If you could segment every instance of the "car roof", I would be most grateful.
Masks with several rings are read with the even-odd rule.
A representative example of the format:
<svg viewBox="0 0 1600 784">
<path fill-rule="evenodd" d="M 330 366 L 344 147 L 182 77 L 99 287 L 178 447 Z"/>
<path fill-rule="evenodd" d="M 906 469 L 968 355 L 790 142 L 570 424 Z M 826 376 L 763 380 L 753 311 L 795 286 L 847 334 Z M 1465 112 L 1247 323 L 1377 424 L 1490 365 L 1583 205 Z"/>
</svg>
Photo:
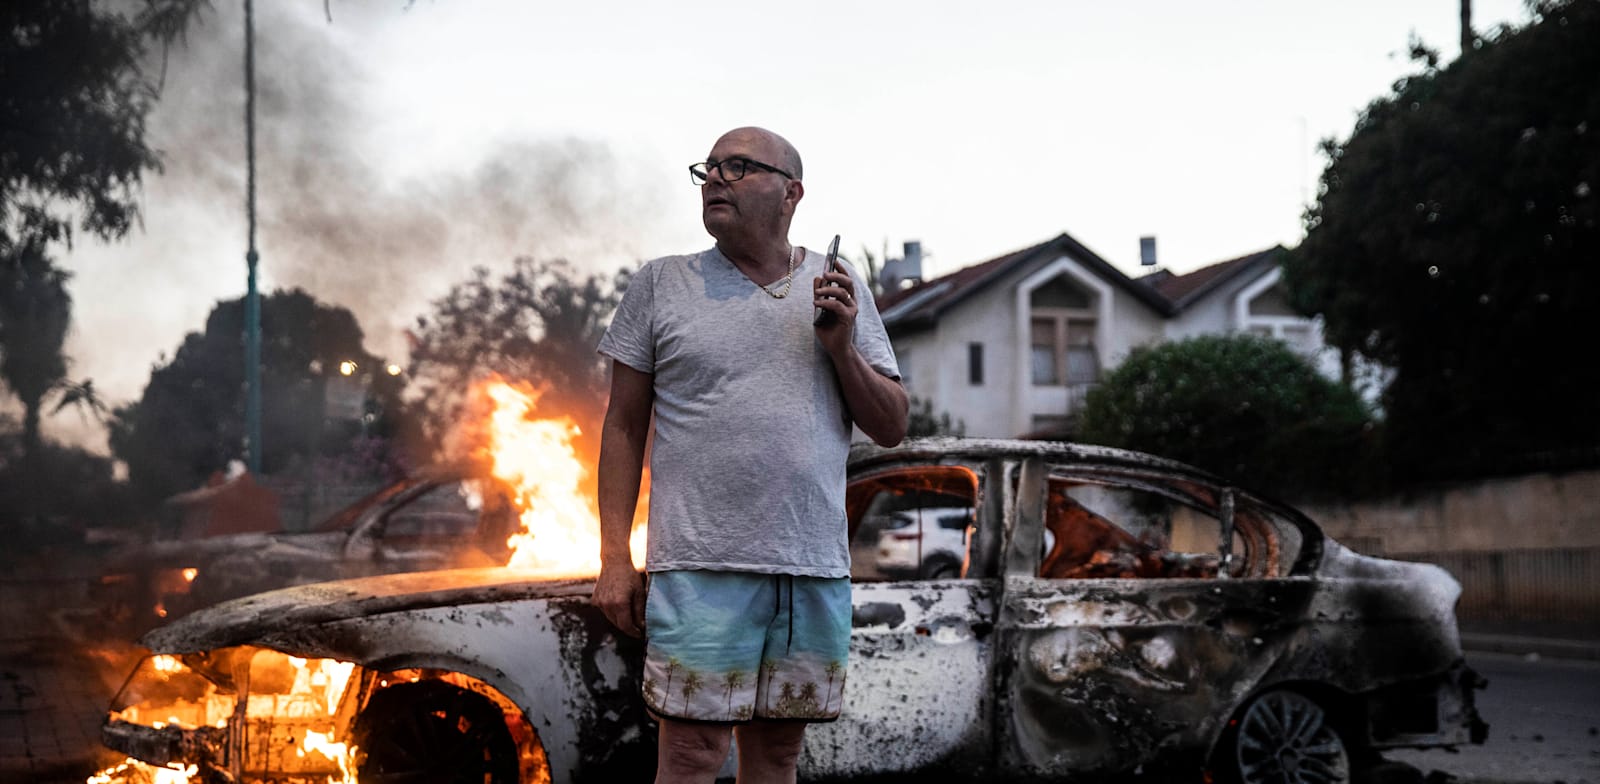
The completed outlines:
<svg viewBox="0 0 1600 784">
<path fill-rule="evenodd" d="M 985 459 L 1000 457 L 1042 457 L 1052 462 L 1089 464 L 1134 468 L 1155 468 L 1181 477 L 1213 483 L 1222 486 L 1237 486 L 1233 482 L 1195 467 L 1173 460 L 1130 450 L 1071 442 L 949 437 L 907 439 L 897 446 L 885 448 L 866 442 L 858 442 L 852 445 L 849 457 L 850 471 L 864 470 L 877 465 L 902 461 L 923 461 L 952 458 Z"/>
</svg>

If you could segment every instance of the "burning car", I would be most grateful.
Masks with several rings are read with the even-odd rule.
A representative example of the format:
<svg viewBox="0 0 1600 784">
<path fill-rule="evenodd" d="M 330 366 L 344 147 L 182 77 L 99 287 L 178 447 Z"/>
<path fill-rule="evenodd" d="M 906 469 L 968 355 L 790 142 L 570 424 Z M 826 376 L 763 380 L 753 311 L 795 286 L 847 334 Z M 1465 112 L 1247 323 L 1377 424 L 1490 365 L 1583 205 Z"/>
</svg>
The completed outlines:
<svg viewBox="0 0 1600 784">
<path fill-rule="evenodd" d="M 270 589 L 355 576 L 505 564 L 508 554 L 507 540 L 515 529 L 516 515 L 501 487 L 465 467 L 438 466 L 423 469 L 357 500 L 306 531 L 258 531 L 205 537 L 167 539 L 134 544 L 109 554 L 98 590 L 108 617 L 139 632 L 200 607 Z"/>
<path fill-rule="evenodd" d="M 826 682 L 784 685 L 797 699 L 844 700 L 842 719 L 808 731 L 800 768 L 806 779 L 1113 779 L 1343 782 L 1352 779 L 1384 749 L 1479 743 L 1487 732 L 1473 705 L 1481 681 L 1463 662 L 1453 610 L 1460 586 L 1437 566 L 1361 557 L 1336 543 L 1296 510 L 1187 466 L 1133 452 L 1068 444 L 947 439 L 852 451 L 846 508 L 859 553 L 883 535 L 862 522 L 885 508 L 933 526 L 943 516 L 971 515 L 960 570 L 954 578 L 901 578 L 857 563 L 851 656 Z M 203 781 L 457 781 L 496 782 L 645 780 L 653 768 L 655 731 L 638 694 L 651 688 L 668 700 L 735 686 L 681 671 L 664 683 L 643 681 L 641 643 L 618 635 L 588 601 L 593 579 L 494 568 L 371 577 L 277 590 L 207 608 L 148 634 L 142 642 L 152 651 L 116 697 L 103 734 L 107 746 Z"/>
</svg>

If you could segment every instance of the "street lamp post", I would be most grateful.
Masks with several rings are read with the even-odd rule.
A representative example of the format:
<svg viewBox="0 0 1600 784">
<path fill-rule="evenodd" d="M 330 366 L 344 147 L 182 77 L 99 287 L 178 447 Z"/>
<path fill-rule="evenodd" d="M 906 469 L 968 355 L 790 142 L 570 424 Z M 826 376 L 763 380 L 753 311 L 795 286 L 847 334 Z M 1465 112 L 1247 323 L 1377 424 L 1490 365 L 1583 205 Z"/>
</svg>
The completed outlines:
<svg viewBox="0 0 1600 784">
<path fill-rule="evenodd" d="M 253 1 L 244 0 L 245 18 L 245 60 L 246 106 L 248 248 L 246 256 L 248 276 L 245 316 L 245 373 L 247 390 L 246 411 L 246 444 L 247 464 L 251 473 L 259 476 L 262 469 L 262 456 L 260 352 L 261 347 L 260 300 L 257 284 L 259 254 L 256 247 L 255 174 L 255 122 Z"/>
</svg>

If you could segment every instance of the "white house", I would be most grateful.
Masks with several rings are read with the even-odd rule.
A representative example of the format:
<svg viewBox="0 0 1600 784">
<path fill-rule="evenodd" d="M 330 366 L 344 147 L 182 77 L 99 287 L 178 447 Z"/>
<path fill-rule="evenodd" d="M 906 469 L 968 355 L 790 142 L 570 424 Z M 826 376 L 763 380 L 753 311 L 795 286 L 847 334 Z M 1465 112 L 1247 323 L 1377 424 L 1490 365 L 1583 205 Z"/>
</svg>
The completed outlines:
<svg viewBox="0 0 1600 784">
<path fill-rule="evenodd" d="M 1327 373 L 1337 373 L 1337 355 L 1325 348 L 1317 323 L 1290 310 L 1280 282 L 1279 246 L 1178 275 L 1161 270 L 1137 279 L 1127 276 L 1065 233 L 1048 241 L 880 296 L 879 305 L 909 393 L 964 423 L 967 436 L 994 437 L 1065 434 L 1089 389 L 1137 345 L 1210 333 L 1245 331 L 1280 337 L 1316 358 Z"/>
</svg>

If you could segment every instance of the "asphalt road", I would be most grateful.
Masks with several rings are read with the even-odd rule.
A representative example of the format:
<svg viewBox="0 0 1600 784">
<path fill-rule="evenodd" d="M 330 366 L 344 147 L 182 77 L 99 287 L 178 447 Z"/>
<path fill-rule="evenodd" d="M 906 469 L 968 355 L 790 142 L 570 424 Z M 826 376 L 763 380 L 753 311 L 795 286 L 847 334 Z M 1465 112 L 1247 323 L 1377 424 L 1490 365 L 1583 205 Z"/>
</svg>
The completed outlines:
<svg viewBox="0 0 1600 784">
<path fill-rule="evenodd" d="M 1479 693 L 1479 712 L 1491 726 L 1488 741 L 1481 746 L 1464 747 L 1454 754 L 1442 750 L 1391 752 L 1386 757 L 1413 765 L 1425 772 L 1442 771 L 1467 782 L 1566 784 L 1600 784 L 1600 662 L 1480 653 L 1469 653 L 1467 662 L 1490 682 L 1487 688 Z"/>
</svg>

